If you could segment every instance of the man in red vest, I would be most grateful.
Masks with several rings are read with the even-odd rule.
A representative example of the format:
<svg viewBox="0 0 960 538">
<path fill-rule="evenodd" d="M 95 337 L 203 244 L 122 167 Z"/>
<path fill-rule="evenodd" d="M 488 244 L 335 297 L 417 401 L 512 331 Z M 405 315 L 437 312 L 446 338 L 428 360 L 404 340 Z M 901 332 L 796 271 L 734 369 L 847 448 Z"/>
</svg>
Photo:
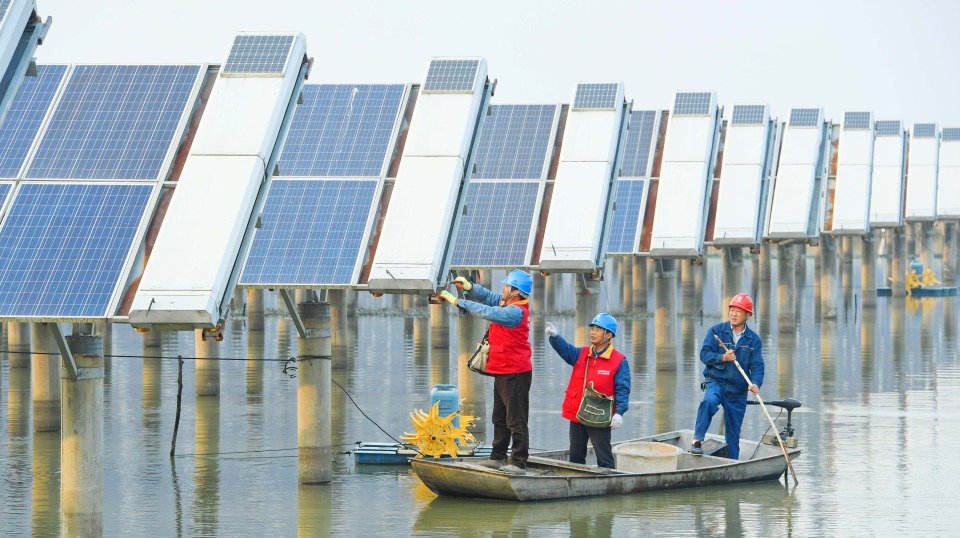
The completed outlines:
<svg viewBox="0 0 960 538">
<path fill-rule="evenodd" d="M 570 445 L 570 462 L 584 464 L 586 460 L 588 438 L 594 447 L 598 466 L 604 468 L 616 468 L 611 445 L 611 430 L 622 426 L 622 415 L 627 411 L 631 386 L 631 376 L 628 362 L 623 354 L 613 348 L 612 342 L 617 330 L 617 323 L 614 317 L 607 313 L 600 313 L 591 321 L 589 337 L 591 345 L 587 347 L 577 347 L 564 340 L 552 323 L 547 323 L 545 331 L 554 350 L 573 368 L 562 406 L 562 416 L 570 421 L 569 435 Z M 581 424 L 577 416 L 585 388 L 590 383 L 596 391 L 608 397 L 613 397 L 615 412 L 609 426 L 595 427 Z"/>
<path fill-rule="evenodd" d="M 491 322 L 487 340 L 490 345 L 486 371 L 494 376 L 494 399 L 491 419 L 494 425 L 494 435 L 490 459 L 479 464 L 511 474 L 524 474 L 529 453 L 529 393 L 532 382 L 531 346 L 529 340 L 530 315 L 528 298 L 532 290 L 532 276 L 523 270 L 513 270 L 504 278 L 502 292 L 498 294 L 462 277 L 456 278 L 454 282 L 457 288 L 464 290 L 471 300 L 459 299 L 445 289 L 438 295 L 451 304 L 461 307 L 470 314 Z M 511 465 L 507 465 L 507 451 L 512 439 Z"/>
</svg>

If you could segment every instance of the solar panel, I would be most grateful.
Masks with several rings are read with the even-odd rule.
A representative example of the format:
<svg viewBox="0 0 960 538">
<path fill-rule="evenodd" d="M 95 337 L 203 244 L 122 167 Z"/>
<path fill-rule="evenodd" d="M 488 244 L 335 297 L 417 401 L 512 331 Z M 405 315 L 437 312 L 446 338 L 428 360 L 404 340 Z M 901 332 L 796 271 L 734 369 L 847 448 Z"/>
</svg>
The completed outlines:
<svg viewBox="0 0 960 538">
<path fill-rule="evenodd" d="M 734 105 L 731 120 L 732 125 L 763 125 L 768 119 L 766 116 L 766 109 L 765 105 Z"/>
<path fill-rule="evenodd" d="M 291 35 L 254 35 L 244 34 L 236 35 L 221 74 L 226 75 L 283 75 L 289 54 L 292 48 L 295 36 Z"/>
<path fill-rule="evenodd" d="M 960 128 L 942 128 L 941 141 L 955 141 L 960 140 Z"/>
<path fill-rule="evenodd" d="M 627 133 L 621 158 L 620 177 L 647 177 L 648 164 L 654 132 L 653 131 L 657 115 L 657 111 L 631 111 L 630 128 Z"/>
<path fill-rule="evenodd" d="M 527 265 L 526 254 L 541 182 L 476 182 L 468 184 L 464 211 L 460 218 L 459 228 L 450 264 L 457 267 L 513 267 Z"/>
<path fill-rule="evenodd" d="M 303 102 L 297 107 L 284 143 L 278 166 L 280 176 L 319 177 L 379 177 L 392 151 L 393 134 L 405 91 L 405 85 L 371 85 L 325 84 L 321 85 L 304 85 L 302 93 Z"/>
<path fill-rule="evenodd" d="M 163 164 L 174 142 L 180 141 L 177 129 L 198 77 L 200 68 L 194 65 L 167 66 L 147 65 L 82 65 L 76 67 L 70 76 L 26 173 L 26 178 L 75 179 L 158 179 Z"/>
<path fill-rule="evenodd" d="M 20 170 L 45 116 L 63 79 L 67 66 L 63 65 L 39 65 L 37 69 L 37 76 L 26 76 L 23 80 L 0 129 L 0 178 L 18 178 Z"/>
<path fill-rule="evenodd" d="M 675 96 L 675 100 L 673 112 L 674 115 L 706 115 L 710 113 L 710 107 L 712 95 L 710 92 L 678 92 Z"/>
<path fill-rule="evenodd" d="M 240 285 L 352 285 L 354 272 L 360 258 L 367 221 L 378 186 L 378 180 L 303 180 L 273 179 L 261 216 L 262 227 L 257 230 L 240 279 Z"/>
<path fill-rule="evenodd" d="M 424 92 L 472 92 L 477 75 L 480 61 L 476 59 L 470 60 L 433 59 L 429 65 L 427 75 L 423 87 Z"/>
<path fill-rule="evenodd" d="M 845 112 L 843 128 L 846 129 L 870 129 L 870 122 L 871 112 Z"/>
<path fill-rule="evenodd" d="M 11 183 L 0 183 L 0 216 L 2 216 L 2 210 L 6 201 L 7 197 L 11 191 L 13 184 Z"/>
<path fill-rule="evenodd" d="M 0 24 L 5 18 L 6 14 L 9 9 L 10 4 L 12 0 L 2 0 L 0 3 Z"/>
<path fill-rule="evenodd" d="M 814 127 L 818 126 L 819 114 L 820 110 L 816 108 L 795 108 L 791 110 L 789 126 L 794 127 Z"/>
<path fill-rule="evenodd" d="M 901 122 L 898 120 L 882 120 L 875 123 L 876 132 L 878 136 L 892 135 L 896 135 L 898 136 L 902 134 Z"/>
<path fill-rule="evenodd" d="M 918 138 L 931 137 L 936 137 L 936 124 L 932 123 L 915 123 L 913 127 L 913 136 Z"/>
<path fill-rule="evenodd" d="M 619 85 L 615 83 L 579 83 L 576 87 L 573 109 L 615 109 L 617 104 L 616 101 Z"/>
<path fill-rule="evenodd" d="M 117 287 L 154 186 L 147 184 L 25 183 L 20 185 L 0 231 L 0 317 L 99 318 L 108 316 L 107 308 Z"/>
<path fill-rule="evenodd" d="M 644 180 L 628 180 L 620 179 L 617 184 L 616 201 L 616 207 L 610 227 L 607 252 L 613 254 L 622 254 L 633 253 L 636 236 L 644 185 Z"/>
<path fill-rule="evenodd" d="M 543 175 L 547 153 L 552 148 L 552 137 L 558 105 L 491 105 L 476 146 L 475 171 L 472 178 L 495 179 L 540 179 Z"/>
</svg>

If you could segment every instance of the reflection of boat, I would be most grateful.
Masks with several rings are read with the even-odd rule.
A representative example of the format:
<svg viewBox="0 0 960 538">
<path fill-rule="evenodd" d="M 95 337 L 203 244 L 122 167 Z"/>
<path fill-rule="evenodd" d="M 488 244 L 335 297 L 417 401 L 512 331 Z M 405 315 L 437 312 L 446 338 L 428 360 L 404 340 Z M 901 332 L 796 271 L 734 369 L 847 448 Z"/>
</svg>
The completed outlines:
<svg viewBox="0 0 960 538">
<path fill-rule="evenodd" d="M 786 471 L 787 463 L 779 446 L 741 440 L 741 460 L 731 460 L 717 455 L 726 453 L 726 446 L 721 436 L 708 435 L 703 444 L 705 454 L 699 457 L 677 449 L 675 470 L 663 470 L 659 461 L 652 464 L 652 470 L 643 470 L 642 462 L 631 471 L 605 469 L 565 462 L 567 451 L 543 452 L 529 458 L 525 475 L 513 475 L 476 465 L 476 460 L 462 458 L 410 460 L 414 471 L 423 483 L 438 495 L 520 501 L 559 499 L 731 484 L 777 479 Z M 619 443 L 663 443 L 677 447 L 689 447 L 692 439 L 692 430 L 682 430 Z M 787 450 L 792 459 L 799 455 L 800 449 Z"/>
</svg>

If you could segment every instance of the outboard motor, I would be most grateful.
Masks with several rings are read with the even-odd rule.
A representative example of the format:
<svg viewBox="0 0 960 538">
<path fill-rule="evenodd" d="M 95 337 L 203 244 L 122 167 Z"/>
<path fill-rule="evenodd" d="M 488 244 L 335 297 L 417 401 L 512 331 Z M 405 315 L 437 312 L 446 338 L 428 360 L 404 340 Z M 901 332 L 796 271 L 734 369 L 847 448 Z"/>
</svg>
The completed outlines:
<svg viewBox="0 0 960 538">
<path fill-rule="evenodd" d="M 773 400 L 765 402 L 768 405 L 779 407 L 787 411 L 787 421 L 785 426 L 779 435 L 785 446 L 789 448 L 795 448 L 798 443 L 798 439 L 794 436 L 795 430 L 792 425 L 792 411 L 797 408 L 801 407 L 802 403 L 793 398 L 789 398 L 782 400 Z M 766 444 L 777 444 L 771 434 L 764 434 L 762 442 Z M 755 400 L 748 400 L 748 405 L 759 405 L 759 402 Z"/>
</svg>

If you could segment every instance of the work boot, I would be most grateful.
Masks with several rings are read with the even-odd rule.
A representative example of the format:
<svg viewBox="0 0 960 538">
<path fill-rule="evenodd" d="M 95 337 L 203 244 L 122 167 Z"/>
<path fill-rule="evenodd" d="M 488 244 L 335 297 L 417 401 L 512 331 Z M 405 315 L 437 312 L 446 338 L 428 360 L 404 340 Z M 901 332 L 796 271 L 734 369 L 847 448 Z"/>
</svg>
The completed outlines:
<svg viewBox="0 0 960 538">
<path fill-rule="evenodd" d="M 522 475 L 526 474 L 525 469 L 512 464 L 503 466 L 499 470 L 502 472 L 513 475 Z"/>
<path fill-rule="evenodd" d="M 690 448 L 690 453 L 694 455 L 703 455 L 703 451 L 702 446 L 700 441 L 695 440 L 692 445 L 691 450 Z"/>
<path fill-rule="evenodd" d="M 491 458 L 482 460 L 476 463 L 476 465 L 496 470 L 500 469 L 506 465 L 506 460 L 500 460 Z"/>
</svg>

